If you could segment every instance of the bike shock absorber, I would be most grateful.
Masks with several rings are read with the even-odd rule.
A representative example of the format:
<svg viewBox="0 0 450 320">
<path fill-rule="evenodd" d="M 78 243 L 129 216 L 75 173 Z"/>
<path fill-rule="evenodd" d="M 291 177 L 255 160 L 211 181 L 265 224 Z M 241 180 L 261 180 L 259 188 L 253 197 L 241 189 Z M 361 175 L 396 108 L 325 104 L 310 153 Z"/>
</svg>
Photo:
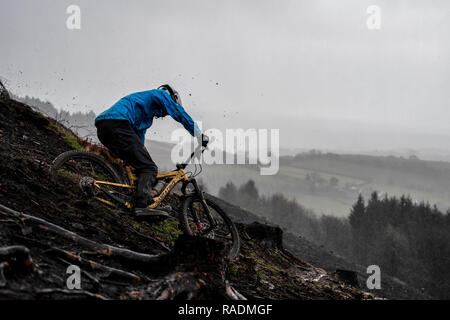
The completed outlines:
<svg viewBox="0 0 450 320">
<path fill-rule="evenodd" d="M 197 224 L 197 227 L 199 231 L 203 230 L 203 226 L 199 221 Z"/>
</svg>

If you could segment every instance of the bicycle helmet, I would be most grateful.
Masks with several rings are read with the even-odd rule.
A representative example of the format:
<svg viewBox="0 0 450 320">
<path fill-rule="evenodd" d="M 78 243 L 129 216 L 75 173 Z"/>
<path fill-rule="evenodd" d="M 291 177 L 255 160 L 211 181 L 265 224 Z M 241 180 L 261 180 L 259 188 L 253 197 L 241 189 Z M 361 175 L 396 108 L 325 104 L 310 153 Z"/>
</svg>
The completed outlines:
<svg viewBox="0 0 450 320">
<path fill-rule="evenodd" d="M 169 94 L 175 103 L 176 103 L 181 106 L 182 106 L 182 103 L 181 98 L 178 92 L 171 87 L 170 85 L 166 84 L 159 86 L 158 89 L 162 90 L 166 90 Z"/>
</svg>

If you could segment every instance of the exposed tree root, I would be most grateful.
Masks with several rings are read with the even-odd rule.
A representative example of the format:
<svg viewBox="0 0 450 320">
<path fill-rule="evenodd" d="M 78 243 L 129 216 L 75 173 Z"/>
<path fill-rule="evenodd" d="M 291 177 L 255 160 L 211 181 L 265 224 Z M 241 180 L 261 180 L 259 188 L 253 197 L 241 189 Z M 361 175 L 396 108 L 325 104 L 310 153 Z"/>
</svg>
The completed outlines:
<svg viewBox="0 0 450 320">
<path fill-rule="evenodd" d="M 247 299 L 227 283 L 221 281 L 211 273 L 185 272 L 177 272 L 167 276 L 148 287 L 147 292 L 149 292 L 152 299 L 161 300 L 182 300 L 205 299 L 245 300 Z"/>
<path fill-rule="evenodd" d="M 78 253 L 58 248 L 37 240 L 16 235 L 16 239 L 30 245 L 44 249 L 44 254 L 51 255 L 64 264 L 75 264 L 83 267 L 83 272 L 94 284 L 93 289 L 96 293 L 101 285 L 110 285 L 112 280 L 118 280 L 129 285 L 145 282 L 150 282 L 146 289 L 133 290 L 121 295 L 121 298 L 131 298 L 138 299 L 147 298 L 163 300 L 172 299 L 217 299 L 240 300 L 245 298 L 225 281 L 226 257 L 224 244 L 215 240 L 183 235 L 178 238 L 172 252 L 155 255 L 146 254 L 93 241 L 57 225 L 40 218 L 22 213 L 0 205 L 0 212 L 18 221 L 21 228 L 28 226 L 50 232 L 69 240 L 75 244 L 87 247 L 92 257 L 99 256 L 107 257 L 124 266 L 131 261 L 133 268 L 138 268 L 151 277 L 159 277 L 156 281 L 149 281 L 148 277 L 120 269 L 111 267 L 83 257 Z M 72 298 L 106 299 L 105 297 L 88 291 L 57 289 L 44 289 L 36 292 L 35 298 L 44 299 L 58 299 L 65 296 Z M 2 268 L 8 267 L 9 257 L 16 256 L 15 261 L 31 264 L 31 259 L 28 248 L 23 246 L 0 248 L 0 262 L 6 261 Z M 5 281 L 0 269 L 0 285 Z"/>
<path fill-rule="evenodd" d="M 19 291 L 7 290 L 0 290 L 0 299 L 12 299 L 16 300 L 23 299 L 24 295 L 23 293 Z"/>
<path fill-rule="evenodd" d="M 29 221 L 37 225 L 40 229 L 52 232 L 57 234 L 78 244 L 88 247 L 98 253 L 105 256 L 122 258 L 126 260 L 143 263 L 147 265 L 147 267 L 152 264 L 156 265 L 161 262 L 161 255 L 151 255 L 132 251 L 128 249 L 121 248 L 93 241 L 52 223 L 40 218 L 22 213 L 11 209 L 0 204 L 0 210 L 8 213 L 20 219 L 25 223 Z"/>
<path fill-rule="evenodd" d="M 9 266 L 8 262 L 4 262 L 0 263 L 0 288 L 6 286 L 6 279 L 4 273 L 4 269 L 8 267 Z"/>
<path fill-rule="evenodd" d="M 160 300 L 167 300 L 182 299 L 189 300 L 193 299 L 198 298 L 201 291 L 206 286 L 206 282 L 199 277 L 196 277 L 196 274 L 190 273 L 181 272 L 177 272 L 168 276 L 163 279 L 158 281 L 149 287 L 147 290 L 151 295 L 153 299 Z"/>
<path fill-rule="evenodd" d="M 235 289 L 231 286 L 230 286 L 227 281 L 226 286 L 226 295 L 232 300 L 247 300 L 247 298 L 246 298 Z"/>
<path fill-rule="evenodd" d="M 52 288 L 50 289 L 42 289 L 37 291 L 36 294 L 36 298 L 39 299 L 43 299 L 47 297 L 53 299 L 52 296 L 57 295 L 69 296 L 72 300 L 73 299 L 77 297 L 83 299 L 107 300 L 109 300 L 109 299 L 101 295 L 82 290 L 71 290 L 56 288 Z"/>
<path fill-rule="evenodd" d="M 49 250 L 49 253 L 59 257 L 63 259 L 67 259 L 72 263 L 89 268 L 90 270 L 103 273 L 101 277 L 107 279 L 117 278 L 129 281 L 133 283 L 137 283 L 142 281 L 141 277 L 132 273 L 122 270 L 106 266 L 96 262 L 92 260 L 85 259 L 75 253 L 64 250 L 57 248 L 53 248 Z"/>
</svg>

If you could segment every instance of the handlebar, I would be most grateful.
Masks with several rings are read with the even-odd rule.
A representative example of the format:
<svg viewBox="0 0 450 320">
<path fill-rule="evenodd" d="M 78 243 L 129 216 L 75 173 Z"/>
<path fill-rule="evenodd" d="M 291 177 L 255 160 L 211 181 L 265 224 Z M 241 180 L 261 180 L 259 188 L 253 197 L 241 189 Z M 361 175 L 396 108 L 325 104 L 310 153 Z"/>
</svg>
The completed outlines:
<svg viewBox="0 0 450 320">
<path fill-rule="evenodd" d="M 185 169 L 187 166 L 189 161 L 193 159 L 196 154 L 197 154 L 200 149 L 202 149 L 201 152 L 202 154 L 207 148 L 208 147 L 203 147 L 200 143 L 199 145 L 191 154 L 189 158 L 185 163 L 177 164 L 176 165 L 177 169 Z"/>
<path fill-rule="evenodd" d="M 199 137 L 198 142 L 200 143 L 199 144 L 196 149 L 192 152 L 190 156 L 185 162 L 180 164 L 176 164 L 177 169 L 185 169 L 187 166 L 189 161 L 192 160 L 199 151 L 201 148 L 201 155 L 207 148 L 207 146 L 209 142 L 212 142 L 212 140 L 210 141 L 209 137 L 203 134 Z M 204 145 L 205 140 L 206 140 L 206 144 Z"/>
</svg>

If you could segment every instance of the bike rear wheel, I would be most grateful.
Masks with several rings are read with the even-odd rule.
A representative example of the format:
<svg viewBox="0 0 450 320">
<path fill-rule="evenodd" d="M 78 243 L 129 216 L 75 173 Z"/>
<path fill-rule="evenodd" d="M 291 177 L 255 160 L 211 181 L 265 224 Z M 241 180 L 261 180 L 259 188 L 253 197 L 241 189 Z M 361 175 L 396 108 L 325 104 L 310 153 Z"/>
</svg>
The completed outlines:
<svg viewBox="0 0 450 320">
<path fill-rule="evenodd" d="M 116 187 L 101 184 L 101 191 L 93 187 L 92 182 L 95 180 L 117 183 L 124 183 L 119 173 L 108 162 L 98 155 L 84 151 L 73 150 L 60 154 L 53 162 L 51 169 L 52 178 L 65 185 L 67 190 L 76 194 L 82 194 L 90 196 L 94 196 L 111 202 L 111 199 L 104 194 L 106 192 L 113 194 L 121 199 L 125 199 L 128 195 L 124 193 L 124 190 L 120 190 Z"/>
<path fill-rule="evenodd" d="M 210 224 L 209 220 L 201 203 L 201 199 L 196 196 L 191 196 L 186 198 L 183 204 L 183 213 L 180 217 L 180 224 L 182 229 L 185 234 L 203 236 L 224 242 L 226 247 L 229 252 L 228 257 L 231 261 L 238 256 L 240 248 L 240 240 L 236 226 L 221 207 L 213 201 L 209 199 L 206 200 L 206 204 L 210 210 L 212 217 L 218 225 L 207 234 L 201 231 L 209 229 Z"/>
</svg>

